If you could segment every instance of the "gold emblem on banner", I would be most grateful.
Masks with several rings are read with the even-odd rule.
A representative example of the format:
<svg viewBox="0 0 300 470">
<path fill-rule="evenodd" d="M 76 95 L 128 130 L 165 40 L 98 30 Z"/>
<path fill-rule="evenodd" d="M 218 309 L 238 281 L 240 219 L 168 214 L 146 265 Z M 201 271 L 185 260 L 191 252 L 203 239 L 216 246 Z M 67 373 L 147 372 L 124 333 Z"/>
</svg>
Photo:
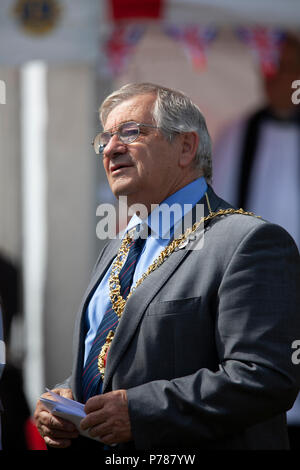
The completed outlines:
<svg viewBox="0 0 300 470">
<path fill-rule="evenodd" d="M 36 35 L 42 35 L 48 33 L 56 26 L 61 10 L 59 3 L 55 0 L 18 0 L 14 8 L 14 12 L 24 30 L 28 33 Z"/>
</svg>

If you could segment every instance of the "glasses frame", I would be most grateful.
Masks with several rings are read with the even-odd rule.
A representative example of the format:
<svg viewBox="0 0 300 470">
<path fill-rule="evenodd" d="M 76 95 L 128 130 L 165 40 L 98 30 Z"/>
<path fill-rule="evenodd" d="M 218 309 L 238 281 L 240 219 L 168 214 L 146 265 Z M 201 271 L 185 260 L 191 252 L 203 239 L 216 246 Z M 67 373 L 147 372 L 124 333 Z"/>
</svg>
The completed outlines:
<svg viewBox="0 0 300 470">
<path fill-rule="evenodd" d="M 106 146 L 114 135 L 118 135 L 118 139 L 123 143 L 126 145 L 128 145 L 133 142 L 136 141 L 140 134 L 140 127 L 147 127 L 157 129 L 160 127 L 149 124 L 142 123 L 138 123 L 134 121 L 129 121 L 123 123 L 119 125 L 117 130 L 114 132 L 107 131 L 103 131 L 98 134 L 97 135 L 93 141 L 92 144 L 97 155 L 102 155 L 104 150 Z M 134 124 L 137 126 L 138 132 L 135 138 L 129 142 L 124 142 L 120 134 L 120 130 L 122 126 L 126 125 L 127 124 Z M 105 144 L 96 144 L 96 141 L 99 136 L 99 142 L 102 134 L 106 134 L 110 135 L 109 141 Z"/>
</svg>

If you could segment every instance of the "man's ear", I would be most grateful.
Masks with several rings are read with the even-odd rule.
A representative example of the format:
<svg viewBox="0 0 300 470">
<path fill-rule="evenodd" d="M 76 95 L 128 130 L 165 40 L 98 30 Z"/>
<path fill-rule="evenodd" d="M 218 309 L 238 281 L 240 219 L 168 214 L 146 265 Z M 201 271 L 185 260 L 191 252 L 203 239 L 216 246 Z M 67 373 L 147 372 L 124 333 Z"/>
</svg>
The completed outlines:
<svg viewBox="0 0 300 470">
<path fill-rule="evenodd" d="M 199 142 L 199 137 L 197 133 L 198 132 L 193 131 L 192 132 L 188 132 L 180 134 L 181 142 L 181 152 L 179 161 L 179 165 L 183 168 L 190 166 L 192 162 L 195 157 Z"/>
</svg>

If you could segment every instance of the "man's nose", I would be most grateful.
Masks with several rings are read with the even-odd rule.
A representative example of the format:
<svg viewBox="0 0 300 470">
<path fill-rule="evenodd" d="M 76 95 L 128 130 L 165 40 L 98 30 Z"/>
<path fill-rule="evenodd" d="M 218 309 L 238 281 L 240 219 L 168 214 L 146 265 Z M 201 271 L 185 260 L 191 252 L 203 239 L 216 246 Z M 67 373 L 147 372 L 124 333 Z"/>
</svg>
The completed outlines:
<svg viewBox="0 0 300 470">
<path fill-rule="evenodd" d="M 103 157 L 109 157 L 111 158 L 118 154 L 126 152 L 127 148 L 127 145 L 122 142 L 119 137 L 118 134 L 114 134 L 111 138 L 108 143 L 105 147 L 103 151 Z"/>
</svg>

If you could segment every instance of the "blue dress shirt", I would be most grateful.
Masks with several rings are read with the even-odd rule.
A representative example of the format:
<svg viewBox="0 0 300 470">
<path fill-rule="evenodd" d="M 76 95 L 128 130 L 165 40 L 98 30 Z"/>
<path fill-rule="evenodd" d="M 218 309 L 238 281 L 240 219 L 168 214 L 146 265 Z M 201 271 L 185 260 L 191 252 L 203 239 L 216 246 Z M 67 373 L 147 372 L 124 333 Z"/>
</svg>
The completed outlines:
<svg viewBox="0 0 300 470">
<path fill-rule="evenodd" d="M 160 253 L 169 243 L 175 231 L 175 237 L 177 228 L 182 232 L 181 227 L 182 218 L 192 209 L 203 196 L 208 188 L 204 177 L 200 177 L 174 193 L 159 205 L 152 210 L 147 219 L 143 220 L 134 214 L 124 232 L 123 236 L 131 229 L 140 224 L 147 224 L 151 230 L 151 234 L 146 241 L 142 254 L 137 263 L 133 279 L 133 286 Z M 99 325 L 103 317 L 104 313 L 109 307 L 110 303 L 109 294 L 109 286 L 108 282 L 111 271 L 109 268 L 90 301 L 86 311 L 86 319 L 87 333 L 85 341 L 85 352 L 84 363 L 87 358 Z"/>
</svg>

